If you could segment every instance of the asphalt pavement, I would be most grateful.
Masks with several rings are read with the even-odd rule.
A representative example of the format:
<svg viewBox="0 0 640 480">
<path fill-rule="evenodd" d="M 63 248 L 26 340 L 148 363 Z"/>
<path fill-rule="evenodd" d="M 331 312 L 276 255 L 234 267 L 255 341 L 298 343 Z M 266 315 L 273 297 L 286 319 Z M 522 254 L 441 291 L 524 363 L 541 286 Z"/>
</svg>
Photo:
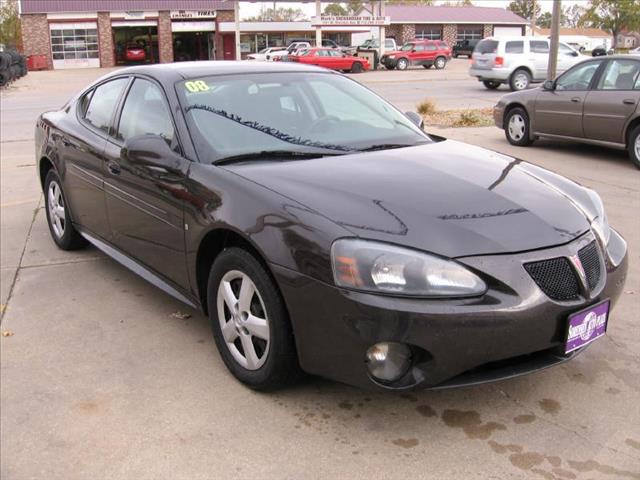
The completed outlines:
<svg viewBox="0 0 640 480">
<path fill-rule="evenodd" d="M 554 479 L 640 479 L 640 239 L 640 174 L 622 152 L 542 140 L 527 149 L 509 146 L 500 130 L 493 127 L 439 130 L 434 133 L 490 148 L 547 167 L 597 190 L 602 195 L 611 223 L 626 237 L 631 253 L 629 277 L 620 301 L 611 318 L 608 334 L 571 362 L 527 377 L 472 388 L 404 394 L 372 393 L 313 377 L 288 390 L 263 395 L 246 389 L 228 374 L 217 352 L 207 320 L 92 248 L 72 253 L 59 251 L 49 237 L 35 167 L 33 136 L 34 120 L 41 111 L 62 105 L 79 88 L 105 71 L 33 72 L 0 94 L 0 276 L 2 313 L 0 349 L 0 477 L 9 480 L 38 479 L 293 479 Z M 441 71 L 378 72 L 357 76 L 403 108 L 429 95 L 444 107 L 465 96 L 466 106 L 493 103 L 502 92 L 485 92 L 475 80 L 452 77 L 462 72 Z"/>
</svg>

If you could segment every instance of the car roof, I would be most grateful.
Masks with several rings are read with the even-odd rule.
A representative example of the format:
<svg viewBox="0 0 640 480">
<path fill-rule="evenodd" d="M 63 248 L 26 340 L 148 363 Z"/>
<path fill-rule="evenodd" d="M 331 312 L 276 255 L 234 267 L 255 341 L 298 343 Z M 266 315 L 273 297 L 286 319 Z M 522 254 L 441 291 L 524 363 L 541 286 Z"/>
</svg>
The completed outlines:
<svg viewBox="0 0 640 480">
<path fill-rule="evenodd" d="M 172 84 L 181 80 L 200 77 L 223 75 L 261 73 L 275 73 L 316 72 L 327 73 L 327 69 L 293 62 L 262 62 L 240 61 L 191 61 L 149 65 L 135 66 L 119 69 L 112 72 L 99 80 L 100 81 L 113 76 L 118 76 L 126 74 L 137 74 L 150 76 L 163 83 Z"/>
</svg>

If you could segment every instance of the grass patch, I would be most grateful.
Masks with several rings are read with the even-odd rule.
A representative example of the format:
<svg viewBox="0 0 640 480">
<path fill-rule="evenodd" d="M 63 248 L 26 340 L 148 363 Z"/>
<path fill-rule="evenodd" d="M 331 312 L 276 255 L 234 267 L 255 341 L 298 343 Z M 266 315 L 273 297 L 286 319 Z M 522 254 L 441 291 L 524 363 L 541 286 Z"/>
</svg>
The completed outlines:
<svg viewBox="0 0 640 480">
<path fill-rule="evenodd" d="M 437 109 L 435 101 L 432 99 L 426 99 L 417 105 L 417 112 L 422 115 L 432 115 L 436 113 Z"/>
<path fill-rule="evenodd" d="M 456 110 L 436 111 L 430 114 L 423 114 L 425 126 L 433 126 L 445 128 L 450 127 L 469 127 L 494 126 L 493 113 L 493 108 L 484 108 L 482 109 L 472 109 Z"/>
</svg>

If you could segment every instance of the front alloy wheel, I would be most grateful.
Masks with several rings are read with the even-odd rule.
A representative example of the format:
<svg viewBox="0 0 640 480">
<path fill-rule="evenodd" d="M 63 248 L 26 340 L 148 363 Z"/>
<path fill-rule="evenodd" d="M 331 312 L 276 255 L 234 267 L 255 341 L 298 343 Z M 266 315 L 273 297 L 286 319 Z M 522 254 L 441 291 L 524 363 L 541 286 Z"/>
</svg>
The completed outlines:
<svg viewBox="0 0 640 480">
<path fill-rule="evenodd" d="M 230 247 L 219 254 L 212 265 L 209 277 L 207 295 L 208 311 L 217 347 L 228 370 L 241 382 L 252 388 L 260 390 L 272 390 L 294 382 L 301 376 L 292 329 L 284 302 L 277 285 L 261 261 L 249 251 L 236 247 Z"/>
<path fill-rule="evenodd" d="M 402 58 L 398 60 L 397 65 L 397 69 L 402 71 L 407 69 L 409 65 L 408 60 L 404 58 Z"/>
<path fill-rule="evenodd" d="M 245 274 L 235 269 L 226 273 L 219 285 L 217 295 L 217 303 L 218 319 L 226 346 L 235 360 L 243 367 L 249 370 L 257 370 L 263 365 L 267 357 L 269 349 L 270 332 L 269 323 L 263 300 L 253 281 Z"/>
<path fill-rule="evenodd" d="M 435 62 L 435 65 L 436 69 L 444 69 L 446 65 L 446 59 L 443 57 L 438 57 Z"/>
</svg>

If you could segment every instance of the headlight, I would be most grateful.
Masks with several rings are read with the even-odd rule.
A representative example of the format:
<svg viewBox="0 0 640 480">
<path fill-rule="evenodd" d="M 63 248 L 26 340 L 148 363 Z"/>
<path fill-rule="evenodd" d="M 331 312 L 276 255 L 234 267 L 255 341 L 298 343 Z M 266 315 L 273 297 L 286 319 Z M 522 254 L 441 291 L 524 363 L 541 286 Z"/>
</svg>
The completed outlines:
<svg viewBox="0 0 640 480">
<path fill-rule="evenodd" d="M 396 55 L 392 54 L 391 55 L 387 55 L 387 57 L 391 59 L 395 59 L 396 57 Z"/>
<path fill-rule="evenodd" d="M 482 295 L 487 288 L 484 282 L 476 275 L 458 263 L 418 251 L 378 242 L 355 239 L 340 239 L 333 243 L 331 251 L 334 279 L 337 286 L 372 292 L 411 296 L 432 297 L 458 297 Z"/>
<path fill-rule="evenodd" d="M 589 189 L 585 189 L 589 195 L 596 209 L 597 215 L 591 222 L 591 227 L 594 233 L 600 242 L 602 247 L 606 250 L 606 248 L 609 243 L 611 232 L 607 219 L 603 203 L 599 195 L 593 190 Z"/>
</svg>

